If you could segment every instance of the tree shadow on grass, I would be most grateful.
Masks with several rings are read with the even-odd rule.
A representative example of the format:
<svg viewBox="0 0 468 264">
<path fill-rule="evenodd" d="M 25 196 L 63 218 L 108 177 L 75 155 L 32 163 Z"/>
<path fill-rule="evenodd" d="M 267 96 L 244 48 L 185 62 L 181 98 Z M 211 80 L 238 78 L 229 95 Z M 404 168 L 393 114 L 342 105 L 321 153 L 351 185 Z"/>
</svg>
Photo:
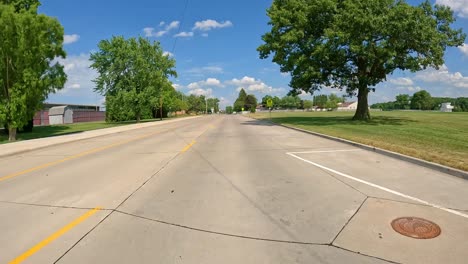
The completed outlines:
<svg viewBox="0 0 468 264">
<path fill-rule="evenodd" d="M 316 117 L 312 116 L 308 117 L 272 117 L 271 121 L 275 123 L 286 124 L 298 126 L 331 126 L 350 125 L 385 126 L 400 126 L 410 124 L 418 121 L 407 118 L 392 117 L 382 116 L 377 116 L 368 121 L 355 121 L 348 117 L 342 117 L 338 116 L 334 117 Z M 245 125 L 272 126 L 275 125 L 267 121 L 270 119 L 265 119 L 263 120 L 251 120 L 243 122 L 242 124 Z"/>
</svg>

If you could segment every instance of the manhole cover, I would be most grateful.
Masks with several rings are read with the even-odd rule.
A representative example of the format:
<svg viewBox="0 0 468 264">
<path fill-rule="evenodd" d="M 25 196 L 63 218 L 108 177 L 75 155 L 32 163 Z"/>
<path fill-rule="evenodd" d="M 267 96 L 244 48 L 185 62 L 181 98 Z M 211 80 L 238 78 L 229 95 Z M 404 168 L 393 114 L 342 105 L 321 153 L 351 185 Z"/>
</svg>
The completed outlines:
<svg viewBox="0 0 468 264">
<path fill-rule="evenodd" d="M 434 238 L 440 235 L 441 231 L 440 227 L 436 224 L 428 220 L 416 217 L 404 217 L 393 220 L 391 224 L 393 229 L 397 232 L 405 236 L 411 237 L 417 239 L 429 239 Z"/>
</svg>

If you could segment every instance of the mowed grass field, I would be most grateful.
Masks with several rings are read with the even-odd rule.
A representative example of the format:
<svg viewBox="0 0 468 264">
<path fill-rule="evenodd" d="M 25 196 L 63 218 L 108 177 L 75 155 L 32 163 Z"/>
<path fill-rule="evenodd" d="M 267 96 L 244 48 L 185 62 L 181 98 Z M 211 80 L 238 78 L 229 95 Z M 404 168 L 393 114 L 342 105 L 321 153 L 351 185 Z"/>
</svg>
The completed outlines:
<svg viewBox="0 0 468 264">
<path fill-rule="evenodd" d="M 371 112 L 372 120 L 367 122 L 350 120 L 355 112 L 300 112 L 272 113 L 272 122 L 292 126 L 353 141 L 385 149 L 463 170 L 468 171 L 468 113 L 452 113 L 405 111 L 393 111 L 389 112 Z M 261 119 L 269 119 L 269 113 L 258 113 L 251 116 Z"/>
<path fill-rule="evenodd" d="M 67 124 L 61 125 L 41 126 L 33 128 L 33 132 L 29 133 L 17 133 L 17 141 L 47 137 L 78 133 L 92 130 L 113 127 L 127 124 L 125 123 L 117 123 L 95 122 L 90 122 L 86 123 Z M 0 134 L 0 144 L 4 143 L 8 143 L 8 135 L 2 131 Z"/>
</svg>

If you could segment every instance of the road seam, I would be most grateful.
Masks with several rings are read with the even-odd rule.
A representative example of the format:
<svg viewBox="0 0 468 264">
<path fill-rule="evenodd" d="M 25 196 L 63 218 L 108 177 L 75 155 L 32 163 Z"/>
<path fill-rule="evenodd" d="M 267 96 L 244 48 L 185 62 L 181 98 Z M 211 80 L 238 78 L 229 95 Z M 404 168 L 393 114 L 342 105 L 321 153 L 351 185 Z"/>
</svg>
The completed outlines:
<svg viewBox="0 0 468 264">
<path fill-rule="evenodd" d="M 178 152 L 161 167 L 158 171 L 153 174 L 129 195 L 118 205 L 115 207 L 116 208 L 111 210 L 111 212 L 100 221 L 91 229 L 86 233 L 67 250 L 55 261 L 54 260 L 54 264 L 58 262 L 69 252 L 80 242 L 89 234 L 93 231 L 102 223 L 108 218 L 115 212 L 119 212 L 116 210 L 120 207 L 137 192 L 151 180 L 154 178 L 162 171 L 174 160 L 182 154 L 184 152 Z M 165 132 L 169 132 L 170 131 L 174 133 L 175 128 L 174 129 L 170 129 L 165 131 Z M 182 141 L 185 141 L 185 139 L 181 137 Z M 205 130 L 202 134 L 206 132 L 208 130 Z"/>
<path fill-rule="evenodd" d="M 353 251 L 339 246 L 333 245 L 329 245 L 332 247 L 342 250 L 352 253 L 360 255 L 367 257 L 376 259 L 390 263 L 397 264 L 402 264 L 402 263 L 389 260 L 374 256 L 365 254 L 360 252 Z"/>
<path fill-rule="evenodd" d="M 52 242 L 59 238 L 66 233 L 72 229 L 76 226 L 83 222 L 96 213 L 102 209 L 98 207 L 88 211 L 84 214 L 74 220 L 54 233 L 38 243 L 22 254 L 8 263 L 11 264 L 19 264 L 21 263 Z"/>
<path fill-rule="evenodd" d="M 358 213 L 368 199 L 368 197 L 366 197 L 362 202 L 355 212 L 353 214 L 347 221 L 334 238 L 331 242 L 330 245 L 334 245 L 333 244 L 335 241 L 347 226 L 351 221 Z"/>
</svg>

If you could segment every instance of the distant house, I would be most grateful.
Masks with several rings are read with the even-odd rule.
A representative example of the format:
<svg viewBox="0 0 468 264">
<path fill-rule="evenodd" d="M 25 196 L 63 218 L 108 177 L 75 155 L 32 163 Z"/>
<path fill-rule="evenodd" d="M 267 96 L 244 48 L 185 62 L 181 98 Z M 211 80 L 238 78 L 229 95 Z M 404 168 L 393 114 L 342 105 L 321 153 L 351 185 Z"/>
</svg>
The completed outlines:
<svg viewBox="0 0 468 264">
<path fill-rule="evenodd" d="M 337 111 L 353 111 L 357 109 L 357 102 L 345 102 L 343 103 L 338 103 L 338 106 Z"/>
<path fill-rule="evenodd" d="M 454 110 L 454 106 L 452 106 L 450 102 L 448 103 L 443 103 L 442 102 L 440 111 L 443 112 L 452 112 L 453 108 Z"/>
<path fill-rule="evenodd" d="M 48 114 L 49 120 L 49 125 L 66 124 L 73 123 L 73 111 L 70 107 L 66 106 L 56 106 L 51 108 L 50 107 Z"/>
</svg>

